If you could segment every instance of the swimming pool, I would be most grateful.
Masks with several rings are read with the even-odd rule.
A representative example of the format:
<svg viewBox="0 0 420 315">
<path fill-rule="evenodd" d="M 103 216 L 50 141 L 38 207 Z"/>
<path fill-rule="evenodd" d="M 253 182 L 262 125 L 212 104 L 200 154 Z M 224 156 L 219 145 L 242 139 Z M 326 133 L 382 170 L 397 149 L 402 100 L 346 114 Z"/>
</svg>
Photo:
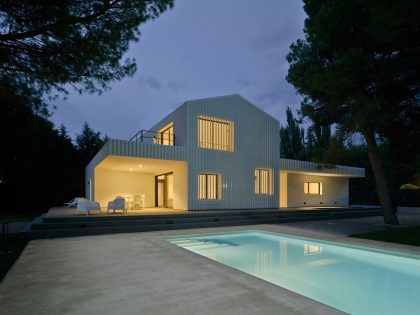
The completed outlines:
<svg viewBox="0 0 420 315">
<path fill-rule="evenodd" d="M 338 309 L 351 314 L 390 314 L 394 315 L 415 314 L 420 314 L 420 255 L 412 255 L 396 252 L 378 250 L 370 248 L 303 238 L 280 234 L 258 231 L 243 231 L 220 234 L 209 234 L 185 236 L 166 239 L 171 243 L 206 257 L 237 269 Z"/>
</svg>

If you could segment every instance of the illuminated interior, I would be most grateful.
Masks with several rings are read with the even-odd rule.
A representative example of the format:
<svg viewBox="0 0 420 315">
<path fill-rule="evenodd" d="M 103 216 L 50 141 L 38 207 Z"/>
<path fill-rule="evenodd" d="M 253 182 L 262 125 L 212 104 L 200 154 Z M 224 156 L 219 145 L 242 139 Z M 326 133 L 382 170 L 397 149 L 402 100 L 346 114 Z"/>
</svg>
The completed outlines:
<svg viewBox="0 0 420 315">
<path fill-rule="evenodd" d="M 113 200 L 116 196 L 120 196 L 126 199 L 138 195 L 144 195 L 145 199 L 145 208 L 152 208 L 156 207 L 169 208 L 184 210 L 188 209 L 187 186 L 187 163 L 183 161 L 164 160 L 144 158 L 112 156 L 109 156 L 96 166 L 94 173 L 93 198 L 100 203 L 102 207 L 106 208 L 108 202 Z"/>
<path fill-rule="evenodd" d="M 200 148 L 213 149 L 217 150 L 233 152 L 234 150 L 234 128 L 233 123 L 234 122 L 222 119 L 203 116 L 199 116 L 198 121 L 198 145 Z"/>
<path fill-rule="evenodd" d="M 255 168 L 255 193 L 258 194 L 264 194 L 269 195 L 273 194 L 272 170 L 270 169 L 257 168 L 256 170 Z"/>
<path fill-rule="evenodd" d="M 221 199 L 221 193 L 220 186 L 221 176 L 218 174 L 199 174 L 198 177 L 198 198 L 204 200 L 210 200 Z"/>
<path fill-rule="evenodd" d="M 304 192 L 305 194 L 316 195 L 322 195 L 322 183 L 320 182 L 305 182 L 304 185 Z"/>
<path fill-rule="evenodd" d="M 171 123 L 166 126 L 158 131 L 158 135 L 157 142 L 159 144 L 170 146 L 174 146 L 174 134 L 173 123 Z"/>
</svg>

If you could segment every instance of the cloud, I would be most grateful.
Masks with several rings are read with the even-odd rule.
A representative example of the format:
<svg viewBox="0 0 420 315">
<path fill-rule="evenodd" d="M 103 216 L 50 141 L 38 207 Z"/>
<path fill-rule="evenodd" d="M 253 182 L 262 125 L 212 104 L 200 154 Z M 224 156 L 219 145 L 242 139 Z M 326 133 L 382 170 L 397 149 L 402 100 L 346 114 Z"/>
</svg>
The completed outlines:
<svg viewBox="0 0 420 315">
<path fill-rule="evenodd" d="M 156 77 L 149 75 L 145 75 L 147 76 L 140 76 L 137 78 L 138 84 L 139 82 L 140 87 L 145 88 L 149 88 L 153 89 L 160 90 L 162 86 L 160 82 L 158 81 Z"/>
<path fill-rule="evenodd" d="M 252 84 L 251 83 L 249 80 L 241 78 L 239 78 L 238 77 L 237 82 L 241 87 L 248 87 Z"/>
<path fill-rule="evenodd" d="M 167 85 L 168 88 L 175 92 L 177 92 L 182 89 L 186 89 L 188 88 L 187 85 L 179 81 L 170 81 Z"/>
</svg>

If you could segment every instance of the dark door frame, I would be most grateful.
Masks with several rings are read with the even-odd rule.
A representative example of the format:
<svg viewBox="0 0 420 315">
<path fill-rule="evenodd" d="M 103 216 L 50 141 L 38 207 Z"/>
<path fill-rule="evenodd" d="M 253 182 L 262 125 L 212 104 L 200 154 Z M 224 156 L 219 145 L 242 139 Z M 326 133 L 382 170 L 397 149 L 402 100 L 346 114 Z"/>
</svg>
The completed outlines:
<svg viewBox="0 0 420 315">
<path fill-rule="evenodd" d="M 164 208 L 168 208 L 167 199 L 167 190 L 168 192 L 167 183 L 167 176 L 169 175 L 173 175 L 173 172 L 166 172 L 168 173 L 159 174 L 155 176 L 155 207 L 160 207 L 158 204 L 158 184 L 159 182 L 163 182 L 163 188 L 164 186 L 163 192 L 164 196 Z M 158 179 L 159 176 L 164 176 L 164 179 Z"/>
</svg>

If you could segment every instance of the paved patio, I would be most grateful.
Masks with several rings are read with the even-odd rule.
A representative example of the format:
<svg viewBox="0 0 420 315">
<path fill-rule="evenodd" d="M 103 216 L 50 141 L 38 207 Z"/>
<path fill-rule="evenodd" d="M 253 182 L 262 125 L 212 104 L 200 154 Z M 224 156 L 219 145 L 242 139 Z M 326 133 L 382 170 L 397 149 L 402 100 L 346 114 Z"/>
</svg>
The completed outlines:
<svg viewBox="0 0 420 315">
<path fill-rule="evenodd" d="M 211 232 L 256 229 L 342 242 L 366 245 L 374 247 L 391 249 L 420 254 L 420 248 L 402 245 L 348 238 L 337 232 L 342 229 L 353 234 L 361 226 L 372 228 L 380 225 L 381 218 L 365 218 L 273 225 L 259 225 L 243 227 L 233 227 L 123 234 L 39 240 L 31 241 L 17 262 L 0 285 L 0 305 L 5 314 L 183 314 L 328 314 L 341 314 L 341 312 L 310 299 L 170 244 L 163 240 L 164 236 Z M 420 221 L 418 214 L 408 214 L 411 224 L 416 217 Z"/>
</svg>

